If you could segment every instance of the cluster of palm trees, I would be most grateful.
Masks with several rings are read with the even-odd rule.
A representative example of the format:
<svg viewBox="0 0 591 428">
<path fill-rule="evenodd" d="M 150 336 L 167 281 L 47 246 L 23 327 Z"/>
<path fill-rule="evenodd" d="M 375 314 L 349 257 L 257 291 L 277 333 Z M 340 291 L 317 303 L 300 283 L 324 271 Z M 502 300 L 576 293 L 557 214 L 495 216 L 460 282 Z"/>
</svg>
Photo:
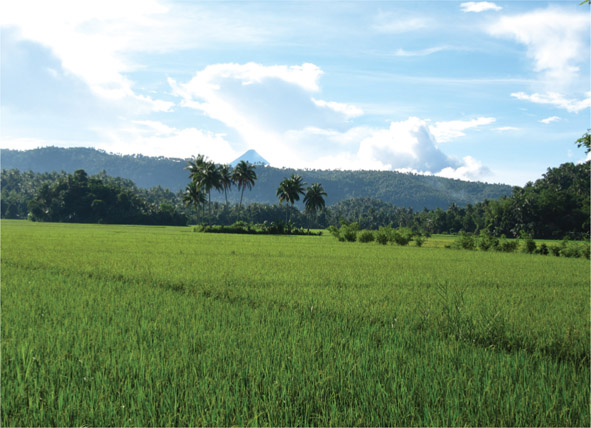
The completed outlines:
<svg viewBox="0 0 591 428">
<path fill-rule="evenodd" d="M 208 160 L 203 155 L 199 155 L 187 162 L 187 168 L 191 181 L 187 186 L 182 201 L 187 205 L 192 205 L 197 209 L 200 205 L 204 211 L 207 202 L 211 217 L 211 190 L 224 191 L 227 206 L 228 203 L 227 192 L 235 184 L 241 193 L 239 207 L 242 208 L 243 193 L 246 188 L 251 190 L 257 178 L 255 170 L 256 166 L 245 161 L 240 161 L 234 169 L 229 165 L 218 165 Z M 289 224 L 289 205 L 293 208 L 295 202 L 300 200 L 300 195 L 304 196 L 305 211 L 309 214 L 313 215 L 325 208 L 325 198 L 327 194 L 321 184 L 315 183 L 306 188 L 301 176 L 293 174 L 288 178 L 282 180 L 276 192 L 280 205 L 286 202 L 286 224 Z M 308 217 L 308 232 L 309 230 L 309 219 Z"/>
<path fill-rule="evenodd" d="M 277 190 L 276 195 L 281 203 L 285 202 L 293 207 L 296 201 L 299 201 L 300 195 L 304 195 L 305 210 L 310 214 L 316 215 L 318 211 L 325 208 L 325 198 L 327 195 L 322 185 L 318 183 L 313 184 L 304 190 L 305 183 L 300 175 L 293 174 L 288 178 L 282 180 Z M 286 209 L 286 224 L 289 224 L 289 209 Z M 310 228 L 309 217 L 308 219 L 308 233 Z"/>
<path fill-rule="evenodd" d="M 243 193 L 246 188 L 252 189 L 257 178 L 255 170 L 256 166 L 245 161 L 240 161 L 234 169 L 229 165 L 218 165 L 213 162 L 209 161 L 203 155 L 199 155 L 189 161 L 186 168 L 189 172 L 189 176 L 192 180 L 187 186 L 184 194 L 183 201 L 186 205 L 192 205 L 196 208 L 200 205 L 204 208 L 205 203 L 208 203 L 209 212 L 211 216 L 211 190 L 224 191 L 226 203 L 228 205 L 227 192 L 235 184 L 241 192 L 240 203 L 240 208 L 242 205 Z"/>
</svg>

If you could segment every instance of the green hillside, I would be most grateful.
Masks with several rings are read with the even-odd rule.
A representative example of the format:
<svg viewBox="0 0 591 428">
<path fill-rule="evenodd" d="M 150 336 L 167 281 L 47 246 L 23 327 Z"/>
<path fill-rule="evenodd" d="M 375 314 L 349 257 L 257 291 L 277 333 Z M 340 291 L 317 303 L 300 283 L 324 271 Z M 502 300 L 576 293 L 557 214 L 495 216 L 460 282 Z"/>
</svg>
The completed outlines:
<svg viewBox="0 0 591 428">
<path fill-rule="evenodd" d="M 257 172 L 258 179 L 252 191 L 244 194 L 244 202 L 276 203 L 277 199 L 275 194 L 278 184 L 283 178 L 295 173 L 301 175 L 306 183 L 322 183 L 328 194 L 327 204 L 331 205 L 350 198 L 365 197 L 375 198 L 402 207 L 411 207 L 416 210 L 442 208 L 446 208 L 452 203 L 462 206 L 488 199 L 494 199 L 511 194 L 511 187 L 507 185 L 472 182 L 388 171 L 331 171 L 282 169 L 270 167 L 258 167 Z M 159 157 L 151 157 L 140 155 L 117 155 L 90 148 L 67 148 L 48 147 L 25 151 L 2 149 L 2 169 L 31 170 L 35 172 L 65 171 L 71 173 L 78 169 L 83 169 L 90 174 L 96 174 L 104 169 L 108 175 L 131 179 L 141 188 L 160 186 L 168 188 L 175 192 L 184 188 L 189 181 L 184 159 Z M 239 194 L 236 190 L 228 194 L 230 202 L 238 202 Z M 223 201 L 223 194 L 212 193 L 212 200 Z"/>
</svg>

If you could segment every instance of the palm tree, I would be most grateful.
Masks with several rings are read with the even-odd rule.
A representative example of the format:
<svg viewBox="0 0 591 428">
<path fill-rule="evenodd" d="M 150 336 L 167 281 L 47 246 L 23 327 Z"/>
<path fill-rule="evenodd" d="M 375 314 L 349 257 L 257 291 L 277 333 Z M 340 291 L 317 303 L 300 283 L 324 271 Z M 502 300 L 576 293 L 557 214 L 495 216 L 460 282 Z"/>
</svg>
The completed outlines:
<svg viewBox="0 0 591 428">
<path fill-rule="evenodd" d="M 306 193 L 304 197 L 305 208 L 307 212 L 312 213 L 316 216 L 317 211 L 325 208 L 325 202 L 324 197 L 328 196 L 324 190 L 322 184 L 316 183 L 308 187 Z M 308 217 L 308 234 L 310 230 L 310 221 Z"/>
<path fill-rule="evenodd" d="M 206 197 L 204 193 L 200 189 L 195 181 L 191 181 L 187 186 L 185 192 L 183 196 L 183 201 L 187 206 L 192 205 L 197 211 L 197 207 L 201 204 L 203 208 L 206 201 Z"/>
<path fill-rule="evenodd" d="M 206 162 L 201 170 L 201 174 L 200 178 L 197 182 L 200 188 L 203 188 L 205 192 L 208 196 L 208 200 L 209 214 L 211 217 L 211 189 L 222 190 L 221 180 L 221 176 L 217 167 L 215 163 L 211 162 Z"/>
<path fill-rule="evenodd" d="M 220 177 L 220 184 L 224 191 L 225 196 L 226 206 L 228 204 L 227 191 L 231 189 L 233 183 L 232 176 L 232 167 L 227 164 L 223 165 L 219 165 L 218 169 Z"/>
<path fill-rule="evenodd" d="M 195 157 L 187 162 L 188 165 L 184 168 L 189 170 L 189 175 L 192 180 L 195 181 L 195 177 L 199 176 L 202 169 L 206 162 L 207 162 L 204 155 L 199 154 Z"/>
<path fill-rule="evenodd" d="M 293 209 L 295 201 L 299 201 L 300 195 L 304 195 L 304 190 L 303 186 L 305 185 L 301 176 L 293 174 L 292 173 L 291 177 L 282 180 L 277 190 L 276 195 L 279 199 L 280 203 L 285 202 L 291 203 Z M 288 216 L 289 212 L 289 207 L 287 207 L 286 214 L 286 224 L 289 220 Z"/>
<path fill-rule="evenodd" d="M 243 160 L 236 165 L 232 177 L 233 181 L 237 184 L 238 189 L 241 190 L 240 205 L 239 205 L 241 209 L 243 196 L 244 189 L 248 187 L 249 190 L 251 190 L 257 178 L 256 171 L 255 173 L 256 166 L 247 162 Z"/>
</svg>

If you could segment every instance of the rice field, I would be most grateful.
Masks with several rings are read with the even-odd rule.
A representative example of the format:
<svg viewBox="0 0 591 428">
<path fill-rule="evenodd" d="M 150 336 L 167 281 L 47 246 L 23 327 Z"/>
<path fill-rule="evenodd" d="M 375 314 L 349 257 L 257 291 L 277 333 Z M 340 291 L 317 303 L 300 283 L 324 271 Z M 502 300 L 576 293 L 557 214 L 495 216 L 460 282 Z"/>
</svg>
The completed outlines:
<svg viewBox="0 0 591 428">
<path fill-rule="evenodd" d="M 590 269 L 588 260 L 522 254 L 449 250 L 427 242 L 423 248 L 339 242 L 331 236 L 266 236 L 193 233 L 192 228 L 167 227 L 81 225 L 2 221 L 1 344 L 1 426 L 419 426 L 590 426 Z"/>
</svg>

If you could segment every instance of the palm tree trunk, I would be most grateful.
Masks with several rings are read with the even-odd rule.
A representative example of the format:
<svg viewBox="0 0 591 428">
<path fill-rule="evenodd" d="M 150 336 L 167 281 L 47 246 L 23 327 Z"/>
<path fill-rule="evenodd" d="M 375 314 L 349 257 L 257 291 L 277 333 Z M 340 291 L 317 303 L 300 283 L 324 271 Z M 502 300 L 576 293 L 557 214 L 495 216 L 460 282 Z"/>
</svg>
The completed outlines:
<svg viewBox="0 0 591 428">
<path fill-rule="evenodd" d="M 241 209 L 243 196 L 244 188 L 243 186 L 241 193 L 240 203 L 240 207 Z"/>
</svg>

